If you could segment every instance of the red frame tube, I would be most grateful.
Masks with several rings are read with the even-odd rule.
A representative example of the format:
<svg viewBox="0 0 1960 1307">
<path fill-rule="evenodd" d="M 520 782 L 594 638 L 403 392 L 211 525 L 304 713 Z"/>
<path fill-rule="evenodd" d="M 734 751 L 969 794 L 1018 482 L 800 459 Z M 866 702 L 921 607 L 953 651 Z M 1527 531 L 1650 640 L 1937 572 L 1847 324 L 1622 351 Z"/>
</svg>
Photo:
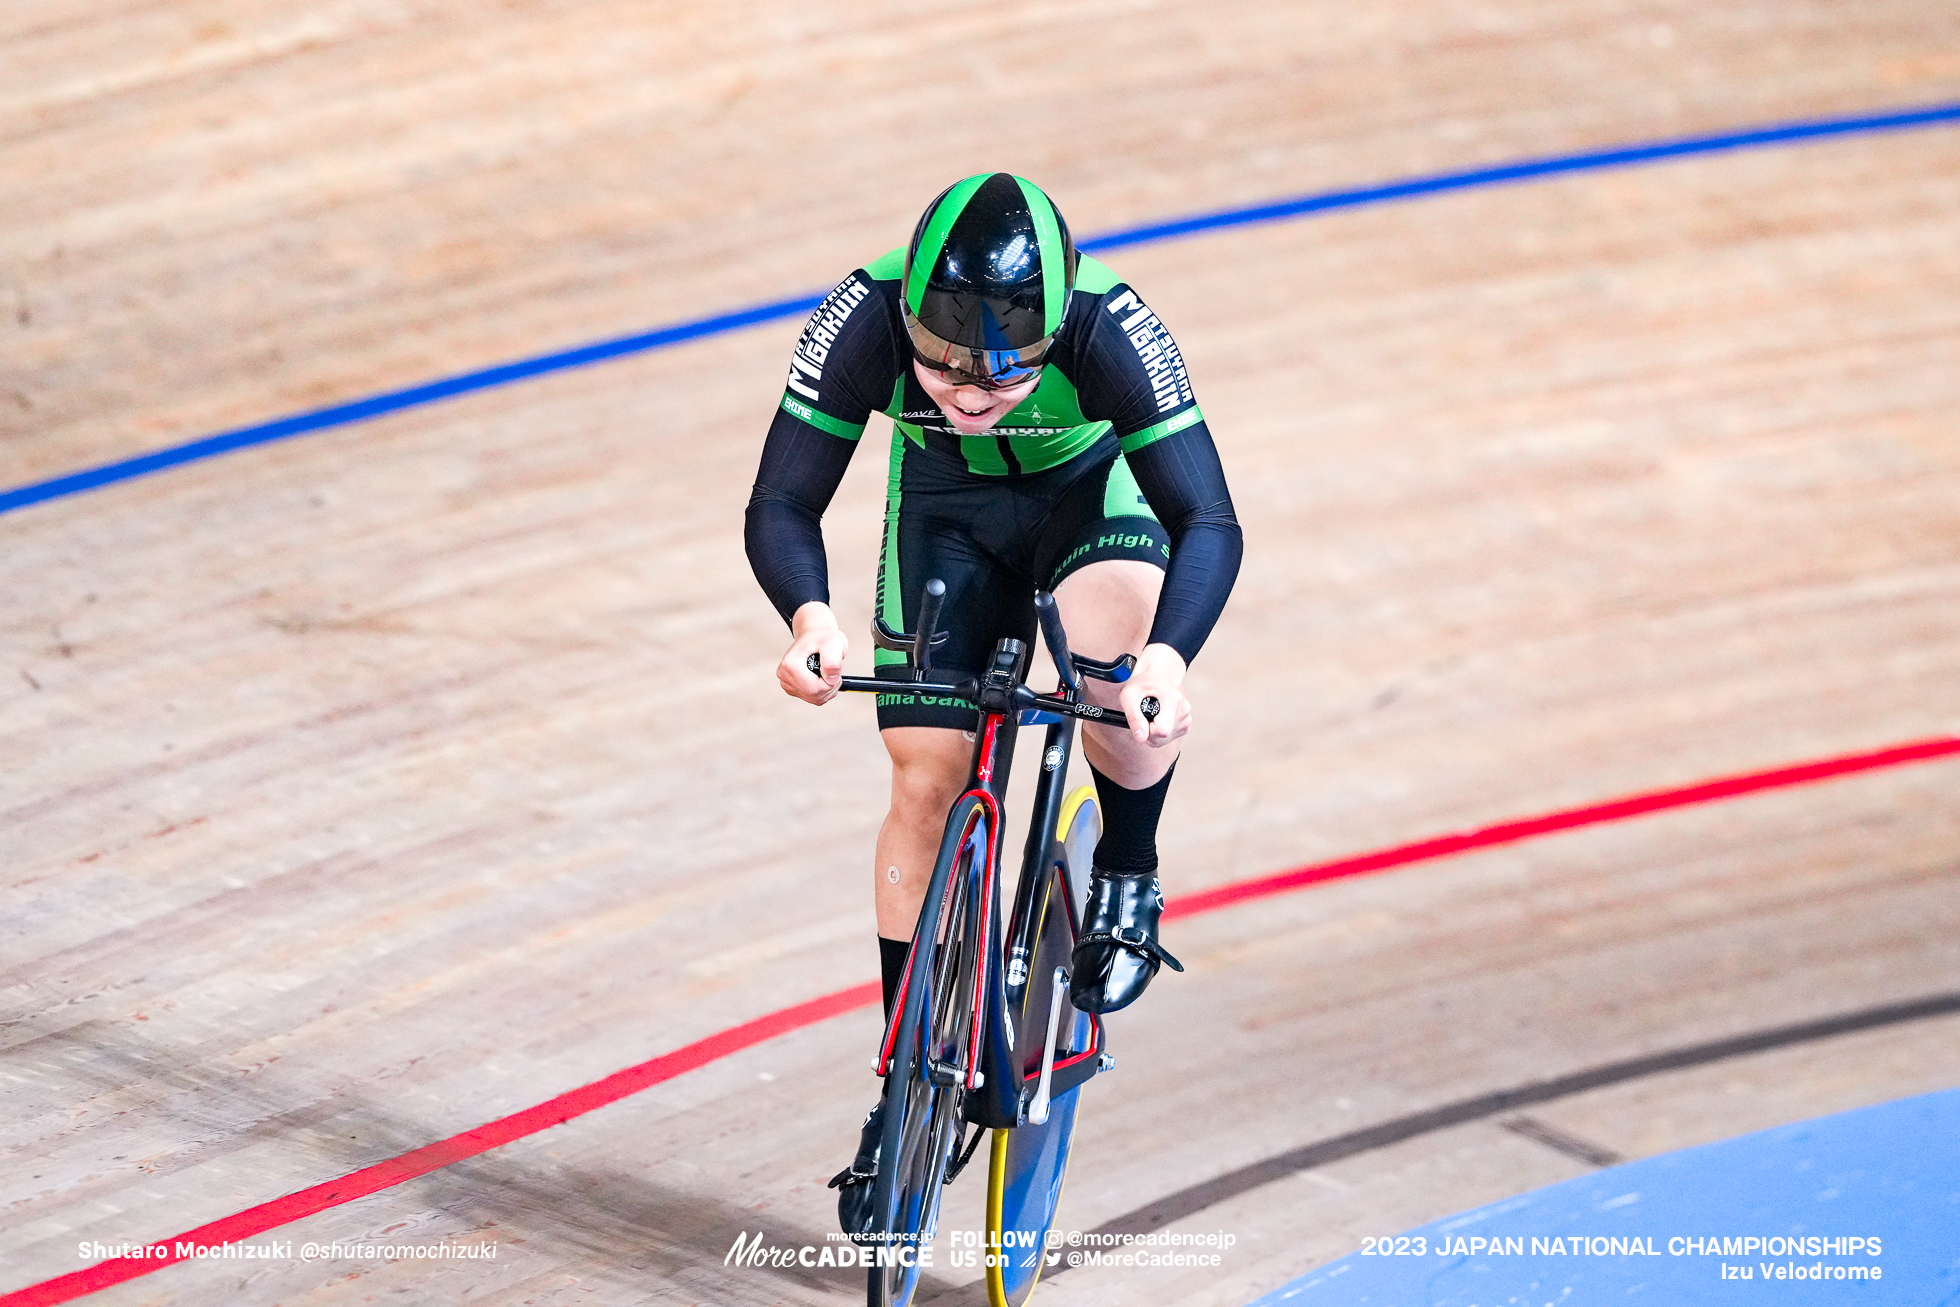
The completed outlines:
<svg viewBox="0 0 1960 1307">
<path fill-rule="evenodd" d="M 992 779 L 1001 714 L 987 714 L 975 773 L 980 785 L 962 794 L 957 802 L 970 796 L 978 796 L 990 822 L 982 884 L 980 938 L 984 950 L 991 920 L 992 892 L 997 869 L 1000 814 L 997 798 L 983 786 Z M 880 1047 L 874 1073 L 881 1077 L 888 1075 L 908 988 L 918 941 L 916 931 L 907 955 L 906 965 Z M 980 1023 L 985 1013 L 986 985 L 976 983 L 974 999 L 975 1004 L 965 1088 L 972 1089 L 978 1061 Z M 971 835 L 973 822 L 979 816 L 977 808 L 959 835 L 961 844 Z"/>
</svg>

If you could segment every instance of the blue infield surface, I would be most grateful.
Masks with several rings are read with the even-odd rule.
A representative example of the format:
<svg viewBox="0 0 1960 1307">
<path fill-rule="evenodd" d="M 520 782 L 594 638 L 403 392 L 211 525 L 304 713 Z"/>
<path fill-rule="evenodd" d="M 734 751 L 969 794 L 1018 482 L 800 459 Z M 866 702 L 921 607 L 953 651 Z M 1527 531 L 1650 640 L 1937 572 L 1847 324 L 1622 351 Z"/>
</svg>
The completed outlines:
<svg viewBox="0 0 1960 1307">
<path fill-rule="evenodd" d="M 1250 1307 L 1537 1307 L 1570 1304 L 1870 1304 L 1960 1307 L 1960 1089 L 1830 1116 L 1618 1166 L 1419 1227 L 1395 1239 L 1388 1255 L 1351 1254 L 1256 1300 Z"/>
</svg>

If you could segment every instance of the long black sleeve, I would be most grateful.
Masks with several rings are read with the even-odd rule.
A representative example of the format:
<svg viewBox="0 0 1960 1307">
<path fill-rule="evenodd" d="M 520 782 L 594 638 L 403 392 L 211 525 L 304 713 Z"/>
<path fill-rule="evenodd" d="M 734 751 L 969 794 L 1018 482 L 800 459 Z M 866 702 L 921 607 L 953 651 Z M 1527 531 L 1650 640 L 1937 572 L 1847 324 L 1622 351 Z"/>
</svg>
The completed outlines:
<svg viewBox="0 0 1960 1307">
<path fill-rule="evenodd" d="M 819 521 L 840 483 L 858 442 L 819 431 L 779 408 L 769 430 L 745 518 L 745 547 L 752 569 L 767 596 L 787 623 L 800 605 L 812 601 L 829 602 L 827 562 Z"/>
<path fill-rule="evenodd" d="M 1215 445 L 1198 408 L 1180 350 L 1159 317 L 1126 284 L 1120 282 L 1071 310 L 1084 414 L 1109 419 L 1141 493 L 1172 536 L 1172 550 L 1149 641 L 1171 645 L 1188 663 L 1203 645 L 1224 606 L 1236 578 L 1242 554 L 1242 537 Z"/>
<path fill-rule="evenodd" d="M 1220 615 L 1237 576 L 1243 551 L 1242 538 L 1218 455 L 1206 425 L 1201 421 L 1125 455 L 1127 462 L 1151 508 L 1172 536 L 1172 553 L 1148 641 L 1173 646 L 1188 663 L 1195 657 Z"/>
<path fill-rule="evenodd" d="M 771 423 L 745 518 L 745 550 L 759 583 L 787 623 L 803 603 L 829 600 L 827 564 L 819 522 L 845 472 L 873 407 L 864 390 L 888 395 L 900 365 L 896 354 L 895 300 L 888 305 L 874 294 L 874 281 L 860 268 L 835 287 L 808 319 L 794 351 L 783 397 Z"/>
</svg>

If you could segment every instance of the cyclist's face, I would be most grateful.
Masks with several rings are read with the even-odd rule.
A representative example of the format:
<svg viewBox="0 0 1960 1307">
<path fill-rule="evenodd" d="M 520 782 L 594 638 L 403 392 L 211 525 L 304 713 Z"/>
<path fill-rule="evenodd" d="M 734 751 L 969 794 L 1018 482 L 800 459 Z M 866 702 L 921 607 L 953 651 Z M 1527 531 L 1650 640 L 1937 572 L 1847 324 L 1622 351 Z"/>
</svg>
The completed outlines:
<svg viewBox="0 0 1960 1307">
<path fill-rule="evenodd" d="M 923 388 L 946 416 L 955 429 L 965 434 L 979 434 L 989 430 L 1032 392 L 1039 382 L 1039 371 L 1014 386 L 991 391 L 974 385 L 956 385 L 949 383 L 945 377 L 914 360 L 914 370 Z"/>
</svg>

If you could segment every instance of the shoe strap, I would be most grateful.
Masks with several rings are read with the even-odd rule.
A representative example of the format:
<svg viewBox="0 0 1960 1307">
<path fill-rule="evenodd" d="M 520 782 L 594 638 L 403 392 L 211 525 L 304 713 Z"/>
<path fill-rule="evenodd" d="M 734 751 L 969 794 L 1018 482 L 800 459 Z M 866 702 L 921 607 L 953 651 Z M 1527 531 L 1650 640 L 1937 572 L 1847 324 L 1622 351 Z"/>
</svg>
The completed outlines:
<svg viewBox="0 0 1960 1307">
<path fill-rule="evenodd" d="M 1179 961 L 1139 927 L 1118 926 L 1107 930 L 1093 931 L 1078 938 L 1077 946 L 1101 942 L 1114 943 L 1144 957 L 1154 959 L 1180 973 L 1185 970 Z"/>
</svg>

